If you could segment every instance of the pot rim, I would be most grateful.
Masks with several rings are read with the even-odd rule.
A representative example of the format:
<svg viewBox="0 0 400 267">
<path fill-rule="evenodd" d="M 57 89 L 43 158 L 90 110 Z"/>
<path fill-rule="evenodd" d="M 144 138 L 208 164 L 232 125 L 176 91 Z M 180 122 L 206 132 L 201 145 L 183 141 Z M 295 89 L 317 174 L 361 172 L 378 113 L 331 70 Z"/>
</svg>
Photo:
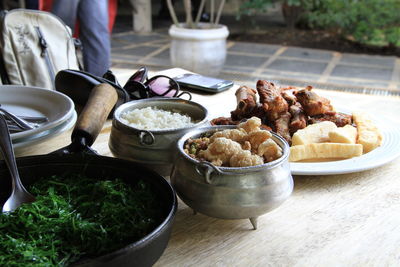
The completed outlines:
<svg viewBox="0 0 400 267">
<path fill-rule="evenodd" d="M 156 97 L 150 98 L 130 101 L 118 107 L 115 111 L 113 115 L 113 124 L 112 126 L 117 128 L 121 130 L 133 133 L 143 132 L 144 131 L 152 133 L 159 135 L 166 134 L 171 134 L 178 133 L 182 131 L 197 127 L 197 126 L 205 123 L 208 121 L 209 113 L 206 107 L 196 102 L 190 100 L 186 100 L 178 98 L 169 98 Z M 197 122 L 190 126 L 172 129 L 167 129 L 153 130 L 141 129 L 128 125 L 124 123 L 119 119 L 127 107 L 135 106 L 137 104 L 145 103 L 147 102 L 164 102 L 179 103 L 188 104 L 192 106 L 196 106 L 202 110 L 204 115 L 202 120 Z M 153 106 L 157 107 L 157 105 L 149 105 L 145 107 L 153 107 Z"/>
<path fill-rule="evenodd" d="M 191 28 L 187 27 L 185 23 L 178 24 L 183 27 L 179 27 L 174 24 L 171 25 L 169 29 L 169 35 L 173 38 L 179 39 L 194 40 L 208 40 L 225 39 L 228 37 L 229 33 L 228 27 L 222 24 L 214 24 L 215 28 Z M 213 25 L 210 23 L 198 23 L 202 26 L 209 25 Z"/>
<path fill-rule="evenodd" d="M 278 140 L 278 145 L 283 149 L 283 155 L 279 158 L 273 161 L 269 162 L 259 165 L 243 167 L 227 167 L 215 166 L 210 163 L 215 169 L 219 170 L 223 173 L 227 173 L 234 172 L 236 173 L 241 172 L 249 172 L 258 171 L 261 169 L 271 169 L 279 165 L 288 160 L 289 155 L 290 151 L 290 147 L 286 140 L 282 137 L 274 132 L 270 131 L 274 140 L 274 141 Z M 186 140 L 189 138 L 199 134 L 214 131 L 218 131 L 226 129 L 234 129 L 238 127 L 235 125 L 219 125 L 217 126 L 201 127 L 193 130 L 187 133 L 180 138 L 177 143 L 178 153 L 186 159 L 196 165 L 200 164 L 208 161 L 200 161 L 191 157 L 183 151 L 183 147 Z"/>
</svg>

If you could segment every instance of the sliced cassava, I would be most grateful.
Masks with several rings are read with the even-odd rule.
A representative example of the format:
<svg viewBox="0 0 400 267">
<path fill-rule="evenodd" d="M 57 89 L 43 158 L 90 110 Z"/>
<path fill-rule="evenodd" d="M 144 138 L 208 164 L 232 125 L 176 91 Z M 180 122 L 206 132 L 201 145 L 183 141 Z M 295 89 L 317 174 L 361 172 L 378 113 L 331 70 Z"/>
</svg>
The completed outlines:
<svg viewBox="0 0 400 267">
<path fill-rule="evenodd" d="M 290 148 L 290 152 L 289 161 L 293 162 L 305 160 L 320 159 L 343 159 L 350 158 L 362 155 L 363 151 L 363 146 L 360 144 L 355 144 L 333 143 L 312 143 L 314 144 L 309 144 L 293 146 Z"/>
</svg>

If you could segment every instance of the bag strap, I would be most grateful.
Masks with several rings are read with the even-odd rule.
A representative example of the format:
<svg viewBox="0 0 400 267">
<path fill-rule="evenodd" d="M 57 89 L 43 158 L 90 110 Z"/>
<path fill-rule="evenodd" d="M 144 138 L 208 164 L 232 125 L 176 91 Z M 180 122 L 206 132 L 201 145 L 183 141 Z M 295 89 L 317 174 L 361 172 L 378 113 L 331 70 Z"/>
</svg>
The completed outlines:
<svg viewBox="0 0 400 267">
<path fill-rule="evenodd" d="M 83 46 L 81 40 L 77 38 L 73 38 L 73 40 L 75 48 L 75 52 L 78 63 L 79 70 L 84 70 L 84 66 L 82 61 L 83 55 Z"/>
<path fill-rule="evenodd" d="M 2 82 L 2 84 L 10 84 L 10 82 L 5 66 L 3 55 L 4 54 L 0 53 L 0 75 Z M 3 30 L 4 18 L 8 11 L 6 10 L 1 10 L 0 13 L 0 34 Z M 0 45 L 0 49 L 5 44 L 1 43 Z"/>
</svg>

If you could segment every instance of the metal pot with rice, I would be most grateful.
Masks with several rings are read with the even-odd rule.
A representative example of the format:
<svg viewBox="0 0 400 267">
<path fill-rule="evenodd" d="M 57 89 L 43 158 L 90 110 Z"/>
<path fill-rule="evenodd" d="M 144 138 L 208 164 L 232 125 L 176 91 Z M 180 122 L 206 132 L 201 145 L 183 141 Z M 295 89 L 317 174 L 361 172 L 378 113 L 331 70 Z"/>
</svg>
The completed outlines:
<svg viewBox="0 0 400 267">
<path fill-rule="evenodd" d="M 176 155 L 176 142 L 181 136 L 195 128 L 208 125 L 208 112 L 206 108 L 196 102 L 175 98 L 150 98 L 141 100 L 131 101 L 120 106 L 115 110 L 114 114 L 109 142 L 109 147 L 114 156 L 140 163 L 154 170 L 162 175 L 169 175 Z"/>
</svg>

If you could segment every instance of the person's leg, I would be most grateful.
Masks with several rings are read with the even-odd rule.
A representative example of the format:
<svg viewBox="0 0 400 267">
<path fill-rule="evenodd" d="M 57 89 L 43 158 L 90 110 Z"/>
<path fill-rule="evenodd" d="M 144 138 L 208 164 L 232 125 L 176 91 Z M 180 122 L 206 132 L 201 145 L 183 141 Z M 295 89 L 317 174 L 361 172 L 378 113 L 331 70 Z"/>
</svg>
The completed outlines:
<svg viewBox="0 0 400 267">
<path fill-rule="evenodd" d="M 83 57 L 85 70 L 97 76 L 101 76 L 110 68 L 110 34 L 108 28 L 108 0 L 81 0 L 78 9 L 78 14 L 80 29 L 80 37 L 83 47 Z"/>
<path fill-rule="evenodd" d="M 79 0 L 53 0 L 51 12 L 60 18 L 70 27 L 73 32 L 75 30 L 74 29 L 77 17 L 77 10 L 79 2 Z"/>
</svg>

